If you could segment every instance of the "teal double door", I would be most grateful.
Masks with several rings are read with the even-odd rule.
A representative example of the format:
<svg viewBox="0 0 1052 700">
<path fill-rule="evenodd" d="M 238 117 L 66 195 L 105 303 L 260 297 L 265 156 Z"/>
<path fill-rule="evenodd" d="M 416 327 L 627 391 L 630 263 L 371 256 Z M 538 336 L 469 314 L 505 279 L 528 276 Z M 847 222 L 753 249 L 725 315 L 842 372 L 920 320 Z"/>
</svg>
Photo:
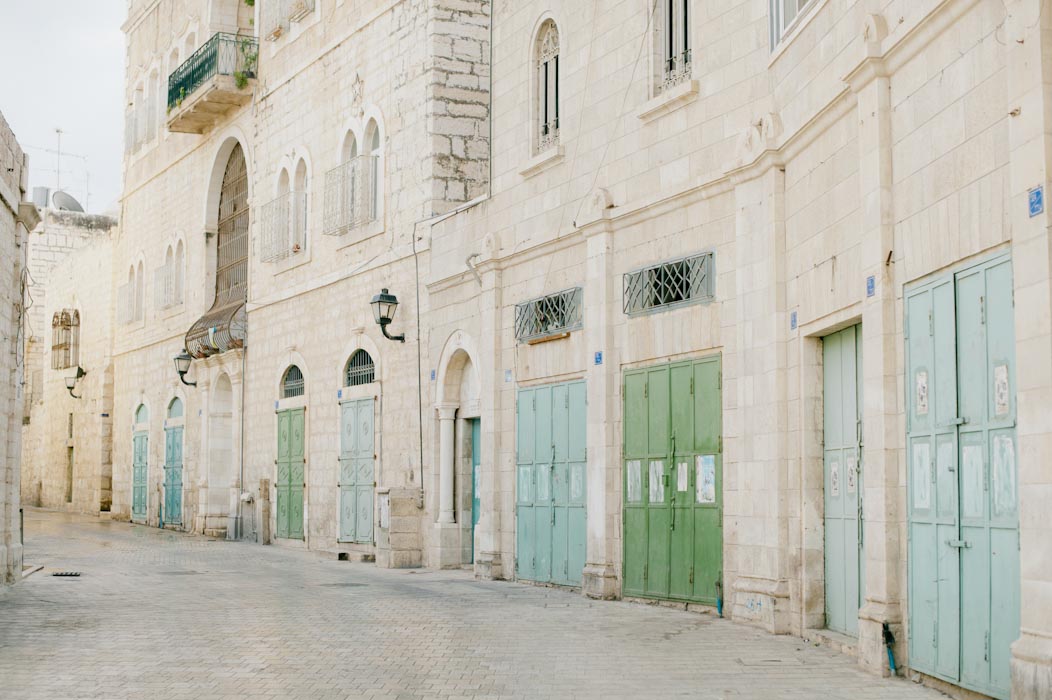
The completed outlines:
<svg viewBox="0 0 1052 700">
<path fill-rule="evenodd" d="M 718 604 L 722 586 L 722 494 L 721 373 L 719 356 L 706 359 L 663 364 L 625 372 L 623 425 L 624 563 L 623 591 L 624 595 Z"/>
<path fill-rule="evenodd" d="M 339 461 L 339 538 L 340 542 L 369 543 L 373 542 L 373 511 L 375 482 L 374 453 L 374 399 L 370 398 L 343 401 L 340 405 L 341 421 L 341 437 Z"/>
<path fill-rule="evenodd" d="M 535 581 L 577 586 L 581 583 L 586 554 L 586 389 L 583 380 L 519 390 L 517 402 L 517 500 L 516 569 L 519 578 Z"/>
<path fill-rule="evenodd" d="M 132 520 L 138 522 L 145 522 L 148 514 L 148 432 L 140 431 L 133 434 L 132 492 Z"/>
<path fill-rule="evenodd" d="M 475 562 L 474 537 L 475 531 L 479 521 L 481 509 L 480 486 L 481 444 L 481 419 L 471 419 L 471 465 L 472 469 L 471 476 L 472 491 L 471 498 L 471 527 L 470 536 L 471 546 L 470 550 L 471 562 Z"/>
<path fill-rule="evenodd" d="M 997 698 L 1010 697 L 1010 646 L 1020 633 L 1020 578 L 1016 419 L 1016 386 L 1012 275 L 1010 257 L 1002 255 L 906 292 L 907 399 L 910 665 L 915 669 Z"/>
<path fill-rule="evenodd" d="M 861 326 L 852 326 L 823 338 L 824 477 L 825 591 L 826 626 L 830 629 L 853 636 L 858 635 L 858 614 L 862 603 L 864 574 L 862 498 L 862 383 Z"/>
<path fill-rule="evenodd" d="M 162 524 L 182 524 L 182 485 L 183 463 L 183 427 L 170 427 L 165 429 L 165 439 L 164 494 L 162 516 Z"/>
<path fill-rule="evenodd" d="M 304 447 L 305 408 L 285 410 L 278 412 L 278 439 L 276 467 L 276 493 L 277 497 L 276 522 L 277 537 L 285 539 L 304 539 L 305 452 Z"/>
</svg>

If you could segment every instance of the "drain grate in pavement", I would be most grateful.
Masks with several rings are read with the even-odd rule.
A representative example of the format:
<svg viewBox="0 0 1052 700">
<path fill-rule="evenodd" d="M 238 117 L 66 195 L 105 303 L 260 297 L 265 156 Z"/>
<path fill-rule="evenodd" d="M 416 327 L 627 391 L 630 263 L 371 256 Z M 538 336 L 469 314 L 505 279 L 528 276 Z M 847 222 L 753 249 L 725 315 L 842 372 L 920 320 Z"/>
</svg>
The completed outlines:
<svg viewBox="0 0 1052 700">
<path fill-rule="evenodd" d="M 54 577 L 78 577 L 81 575 L 80 572 L 68 571 L 63 572 L 53 572 L 51 575 Z"/>
</svg>

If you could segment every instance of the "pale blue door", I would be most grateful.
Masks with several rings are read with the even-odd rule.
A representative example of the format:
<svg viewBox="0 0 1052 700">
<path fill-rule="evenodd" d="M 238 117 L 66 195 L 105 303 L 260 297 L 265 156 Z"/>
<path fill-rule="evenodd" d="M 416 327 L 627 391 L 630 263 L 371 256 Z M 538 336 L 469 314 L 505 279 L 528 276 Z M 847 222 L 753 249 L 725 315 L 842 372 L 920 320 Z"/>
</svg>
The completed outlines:
<svg viewBox="0 0 1052 700">
<path fill-rule="evenodd" d="M 183 427 L 172 427 L 165 430 L 166 435 L 164 496 L 162 519 L 163 524 L 181 524 L 183 454 Z"/>
<path fill-rule="evenodd" d="M 473 419 L 471 424 L 472 486 L 471 511 L 471 562 L 475 562 L 474 540 L 475 530 L 479 521 L 481 509 L 480 488 L 481 440 L 481 423 L 480 419 Z"/>
<path fill-rule="evenodd" d="M 862 603 L 862 497 L 861 451 L 862 441 L 861 326 L 853 326 L 823 338 L 824 473 L 825 587 L 826 626 L 830 629 L 853 636 L 858 635 L 858 613 Z"/>
<path fill-rule="evenodd" d="M 584 382 L 572 382 L 520 390 L 517 405 L 517 569 L 519 578 L 565 585 L 580 585 L 585 561 L 586 535 L 586 414 Z"/>
<path fill-rule="evenodd" d="M 147 517 L 148 501 L 148 432 L 136 432 L 133 437 L 132 504 L 132 520 L 139 522 L 145 522 Z"/>
<path fill-rule="evenodd" d="M 341 431 L 339 491 L 340 507 L 340 541 L 346 542 L 369 543 L 373 541 L 373 496 L 375 487 L 374 478 L 374 405 L 372 397 L 358 400 L 344 401 L 341 405 Z"/>
<path fill-rule="evenodd" d="M 1010 646 L 1020 633 L 1020 582 L 1015 415 L 1016 385 L 1011 263 L 1006 254 L 910 291 L 907 295 L 907 373 L 909 508 L 910 666 L 996 698 L 1008 698 Z"/>
</svg>

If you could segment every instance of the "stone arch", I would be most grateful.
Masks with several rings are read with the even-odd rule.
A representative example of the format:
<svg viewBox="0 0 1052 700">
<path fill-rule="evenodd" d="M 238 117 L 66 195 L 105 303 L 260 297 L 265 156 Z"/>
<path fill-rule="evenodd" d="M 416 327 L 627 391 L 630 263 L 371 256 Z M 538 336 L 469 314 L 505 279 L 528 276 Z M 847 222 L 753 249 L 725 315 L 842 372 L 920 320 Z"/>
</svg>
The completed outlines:
<svg viewBox="0 0 1052 700">
<path fill-rule="evenodd" d="M 235 148 L 239 145 L 249 175 L 247 187 L 249 203 L 252 204 L 253 166 L 251 157 L 246 145 L 248 141 L 241 129 L 236 126 L 229 126 L 220 139 L 212 160 L 212 166 L 208 181 L 205 199 L 205 208 L 203 213 L 204 231 L 210 234 L 217 233 L 218 229 L 220 199 L 224 177 L 229 159 Z"/>
<path fill-rule="evenodd" d="M 231 379 L 225 372 L 221 372 L 211 384 L 209 399 L 207 498 L 206 530 L 218 531 L 225 528 L 230 507 L 230 488 L 236 485 L 236 478 L 233 421 L 234 397 Z"/>
<path fill-rule="evenodd" d="M 379 348 L 371 338 L 363 333 L 355 333 L 346 344 L 340 357 L 340 364 L 338 368 L 338 388 L 345 388 L 344 374 L 348 363 L 357 351 L 364 350 L 372 359 L 374 366 L 374 382 L 382 384 L 382 359 Z"/>
<path fill-rule="evenodd" d="M 348 161 L 349 159 L 362 153 L 362 147 L 364 135 L 364 123 L 356 117 L 351 117 L 345 124 L 340 139 L 337 152 L 337 164 L 341 164 Z"/>
<path fill-rule="evenodd" d="M 465 332 L 459 330 L 451 334 L 445 345 L 439 362 L 437 404 L 442 405 L 453 404 L 471 414 L 463 417 L 478 417 L 478 403 L 480 399 L 480 385 L 477 360 L 478 352 L 473 339 Z"/>
</svg>

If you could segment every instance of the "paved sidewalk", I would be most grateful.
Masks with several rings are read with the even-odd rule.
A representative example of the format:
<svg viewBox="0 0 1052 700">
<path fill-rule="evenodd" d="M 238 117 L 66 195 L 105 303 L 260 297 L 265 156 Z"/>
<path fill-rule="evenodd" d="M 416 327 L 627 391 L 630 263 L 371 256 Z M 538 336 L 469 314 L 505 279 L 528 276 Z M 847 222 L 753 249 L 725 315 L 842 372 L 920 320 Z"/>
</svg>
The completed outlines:
<svg viewBox="0 0 1052 700">
<path fill-rule="evenodd" d="M 226 542 L 80 516 L 26 510 L 26 559 L 46 567 L 0 597 L 0 698 L 180 698 L 199 700 L 235 698 L 651 698 L 684 697 L 710 699 L 930 700 L 944 696 L 901 679 L 882 680 L 860 672 L 848 658 L 789 637 L 775 637 L 754 629 L 708 616 L 627 603 L 591 601 L 575 593 L 510 583 L 473 581 L 465 572 L 388 571 L 366 564 L 322 560 L 307 552 Z M 50 576 L 59 569 L 83 572 L 77 580 Z"/>
</svg>

